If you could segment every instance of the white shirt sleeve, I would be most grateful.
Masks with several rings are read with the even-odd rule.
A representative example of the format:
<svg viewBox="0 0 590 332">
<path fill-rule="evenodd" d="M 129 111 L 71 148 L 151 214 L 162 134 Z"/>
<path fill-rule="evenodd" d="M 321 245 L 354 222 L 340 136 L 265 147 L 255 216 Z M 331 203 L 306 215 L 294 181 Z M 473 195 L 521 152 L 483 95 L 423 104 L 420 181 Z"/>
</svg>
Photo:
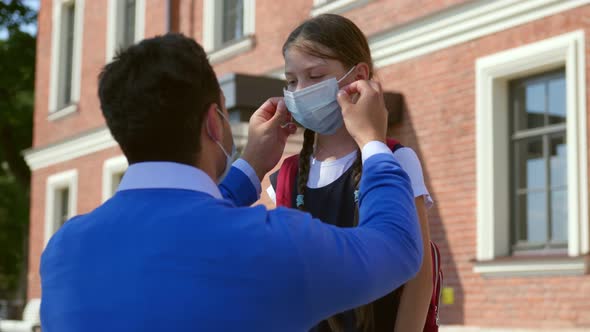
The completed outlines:
<svg viewBox="0 0 590 332">
<path fill-rule="evenodd" d="M 379 141 L 372 141 L 368 143 L 363 147 L 361 152 L 362 156 L 362 161 L 363 163 L 368 159 L 374 155 L 382 153 L 388 154 L 392 153 L 390 148 L 384 143 Z"/>
<path fill-rule="evenodd" d="M 404 147 L 395 151 L 393 155 L 400 165 L 410 178 L 415 198 L 422 196 L 424 197 L 425 204 L 427 208 L 431 208 L 434 202 L 433 201 L 424 182 L 424 178 L 421 164 L 415 152 L 410 148 Z"/>
<path fill-rule="evenodd" d="M 266 191 L 268 195 L 275 205 L 276 205 L 276 193 L 272 185 L 268 187 Z"/>
</svg>

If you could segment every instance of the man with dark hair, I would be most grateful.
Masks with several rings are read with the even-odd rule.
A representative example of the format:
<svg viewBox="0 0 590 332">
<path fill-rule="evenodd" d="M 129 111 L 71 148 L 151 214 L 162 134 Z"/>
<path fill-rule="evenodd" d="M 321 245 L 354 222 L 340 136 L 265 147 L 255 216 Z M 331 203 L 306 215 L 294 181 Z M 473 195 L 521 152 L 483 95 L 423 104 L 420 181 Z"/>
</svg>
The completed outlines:
<svg viewBox="0 0 590 332">
<path fill-rule="evenodd" d="M 106 123 L 130 163 L 115 196 L 90 213 L 72 218 L 52 237 L 43 254 L 41 263 L 42 295 L 41 319 L 43 332 L 110 331 L 305 331 L 324 318 L 379 298 L 410 279 L 419 269 L 422 257 L 422 246 L 409 178 L 401 169 L 384 143 L 387 117 L 380 85 L 370 81 L 358 81 L 344 88 L 338 96 L 345 124 L 362 151 L 364 172 L 360 188 L 359 228 L 342 229 L 325 224 L 305 213 L 287 209 L 267 210 L 264 206 L 250 207 L 259 197 L 261 179 L 280 161 L 288 136 L 295 131 L 282 98 L 271 98 L 256 111 L 250 121 L 248 142 L 241 158 L 232 164 L 234 147 L 223 95 L 204 51 L 194 40 L 174 33 L 145 40 L 121 53 L 100 73 L 99 96 Z M 358 100 L 352 104 L 350 94 L 358 94 Z"/>
</svg>

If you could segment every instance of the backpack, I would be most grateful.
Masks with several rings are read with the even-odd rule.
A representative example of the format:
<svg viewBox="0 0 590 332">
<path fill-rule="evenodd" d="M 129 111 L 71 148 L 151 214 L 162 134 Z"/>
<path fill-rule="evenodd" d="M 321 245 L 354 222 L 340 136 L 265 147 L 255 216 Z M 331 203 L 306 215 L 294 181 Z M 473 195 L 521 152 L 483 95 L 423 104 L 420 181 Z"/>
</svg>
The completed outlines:
<svg viewBox="0 0 590 332">
<path fill-rule="evenodd" d="M 440 251 L 437 245 L 431 241 L 431 249 L 433 276 L 433 291 L 429 308 L 427 315 L 423 332 L 439 332 L 439 318 L 440 300 L 442 291 L 443 275 L 441 264 L 441 258 Z M 276 185 L 276 206 L 292 207 L 292 188 L 294 187 L 298 168 L 299 155 L 294 155 L 285 159 L 279 170 Z M 399 141 L 392 139 L 387 139 L 387 146 L 394 152 L 403 146 Z"/>
</svg>

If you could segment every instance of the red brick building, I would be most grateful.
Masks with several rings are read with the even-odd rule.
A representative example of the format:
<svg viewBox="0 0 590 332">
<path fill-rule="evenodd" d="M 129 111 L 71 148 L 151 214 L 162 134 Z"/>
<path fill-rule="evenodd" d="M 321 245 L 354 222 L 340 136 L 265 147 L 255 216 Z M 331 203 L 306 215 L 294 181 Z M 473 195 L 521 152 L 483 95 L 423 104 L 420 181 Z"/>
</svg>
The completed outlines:
<svg viewBox="0 0 590 332">
<path fill-rule="evenodd" d="M 258 98 L 281 92 L 277 84 L 283 69 L 281 47 L 289 32 L 306 18 L 326 12 L 338 13 L 351 19 L 368 35 L 378 77 L 386 90 L 401 93 L 405 99 L 401 121 L 390 132 L 420 155 L 428 187 L 436 202 L 429 214 L 432 236 L 442 249 L 445 286 L 441 319 L 446 331 L 468 329 L 453 326 L 497 328 L 493 331 L 513 331 L 517 328 L 563 331 L 575 328 L 590 329 L 590 225 L 588 215 L 588 98 L 590 94 L 590 0 L 508 0 L 486 1 L 441 0 L 312 0 L 290 1 L 260 0 L 41 0 L 39 26 L 33 147 L 25 155 L 32 172 L 29 278 L 29 298 L 40 298 L 39 258 L 48 239 L 67 217 L 92 210 L 112 194 L 127 163 L 106 129 L 97 100 L 97 75 L 117 47 L 169 31 L 179 31 L 200 41 L 209 53 L 230 104 L 237 143 L 245 144 L 244 121 Z M 254 100 L 245 101 L 244 89 L 249 85 L 264 86 Z M 296 152 L 300 141 L 296 136 L 288 147 L 288 153 Z"/>
</svg>

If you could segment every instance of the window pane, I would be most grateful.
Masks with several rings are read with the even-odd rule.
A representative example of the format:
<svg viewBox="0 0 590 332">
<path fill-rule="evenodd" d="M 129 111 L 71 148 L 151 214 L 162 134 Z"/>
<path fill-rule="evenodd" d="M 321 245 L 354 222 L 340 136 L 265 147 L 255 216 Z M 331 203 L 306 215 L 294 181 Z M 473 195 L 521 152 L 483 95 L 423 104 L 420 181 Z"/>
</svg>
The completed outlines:
<svg viewBox="0 0 590 332">
<path fill-rule="evenodd" d="M 550 243 L 562 245 L 567 243 L 567 144 L 564 126 L 555 126 L 555 124 L 563 124 L 566 120 L 566 92 L 565 73 L 563 69 L 524 78 L 511 82 L 510 87 L 513 127 L 511 134 L 513 151 L 513 169 L 511 174 L 513 195 L 512 228 L 516 233 L 511 237 L 517 242 L 517 249 L 543 247 Z M 526 244 L 533 246 L 522 246 Z"/>
<path fill-rule="evenodd" d="M 548 107 L 549 121 L 550 124 L 562 123 L 566 121 L 566 100 L 565 96 L 566 92 L 566 87 L 565 78 L 562 74 L 561 77 L 551 80 L 548 85 L 549 109 Z"/>
<path fill-rule="evenodd" d="M 62 81 L 63 93 L 60 108 L 69 105 L 71 101 L 72 78 L 73 74 L 73 59 L 74 45 L 75 11 L 75 5 L 69 5 L 64 8 L 64 21 L 65 34 L 64 49 L 63 76 L 63 83 Z"/>
<path fill-rule="evenodd" d="M 123 32 L 123 39 L 121 45 L 122 48 L 126 48 L 130 46 L 134 43 L 135 39 L 135 28 L 136 0 L 125 0 L 124 6 L 124 10 L 123 15 L 124 13 Z"/>
<path fill-rule="evenodd" d="M 544 120 L 545 116 L 545 83 L 537 83 L 525 86 L 525 107 L 522 111 L 526 112 L 526 122 L 522 122 L 519 127 L 519 129 L 529 129 L 544 126 L 545 122 Z"/>
<path fill-rule="evenodd" d="M 64 188 L 56 191 L 55 204 L 55 208 L 56 212 L 55 216 L 56 224 L 56 230 L 64 224 L 68 220 L 69 214 L 69 188 Z"/>
<path fill-rule="evenodd" d="M 521 214 L 524 218 L 518 221 L 522 224 L 521 229 L 521 240 L 531 243 L 545 243 L 547 240 L 547 221 L 546 196 L 545 192 L 533 192 L 526 195 L 521 195 L 520 204 L 521 204 L 520 208 Z"/>
<path fill-rule="evenodd" d="M 520 194 L 522 195 L 517 194 L 516 197 L 517 202 L 515 207 L 517 212 L 515 221 L 516 225 L 516 242 L 527 242 L 527 225 L 526 221 L 527 219 L 527 213 L 526 194 Z"/>
<path fill-rule="evenodd" d="M 121 181 L 123 177 L 124 173 L 117 173 L 112 175 L 112 183 L 111 192 L 112 194 L 116 193 L 116 192 Z"/>
<path fill-rule="evenodd" d="M 243 36 L 243 25 L 244 27 L 243 18 L 243 0 L 224 0 L 222 10 L 223 8 L 223 16 L 222 43 L 225 43 L 242 38 Z"/>
<path fill-rule="evenodd" d="M 568 218 L 567 203 L 567 190 L 558 190 L 552 191 L 551 202 L 552 214 L 551 212 L 552 232 L 552 242 L 557 243 L 562 243 L 567 242 L 567 224 Z"/>
<path fill-rule="evenodd" d="M 551 180 L 551 186 L 552 188 L 564 186 L 567 186 L 567 148 L 565 136 L 555 136 L 551 138 L 550 145 L 550 164 L 551 170 L 550 174 Z"/>
<path fill-rule="evenodd" d="M 543 156 L 543 145 L 541 137 L 533 140 L 527 140 L 518 142 L 515 151 L 515 157 L 517 161 L 517 170 L 518 188 L 523 189 L 541 189 L 546 187 L 545 179 L 546 177 L 546 171 L 545 162 Z"/>
</svg>

